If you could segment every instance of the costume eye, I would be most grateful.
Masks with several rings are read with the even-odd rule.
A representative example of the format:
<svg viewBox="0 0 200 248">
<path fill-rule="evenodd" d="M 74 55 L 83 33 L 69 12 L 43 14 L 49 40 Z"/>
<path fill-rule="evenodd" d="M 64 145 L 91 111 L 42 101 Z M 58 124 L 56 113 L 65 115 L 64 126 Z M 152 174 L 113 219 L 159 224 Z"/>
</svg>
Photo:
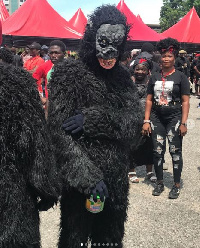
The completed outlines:
<svg viewBox="0 0 200 248">
<path fill-rule="evenodd" d="M 103 39 L 99 40 L 99 43 L 102 48 L 105 48 L 107 44 L 107 40 L 106 39 Z"/>
</svg>

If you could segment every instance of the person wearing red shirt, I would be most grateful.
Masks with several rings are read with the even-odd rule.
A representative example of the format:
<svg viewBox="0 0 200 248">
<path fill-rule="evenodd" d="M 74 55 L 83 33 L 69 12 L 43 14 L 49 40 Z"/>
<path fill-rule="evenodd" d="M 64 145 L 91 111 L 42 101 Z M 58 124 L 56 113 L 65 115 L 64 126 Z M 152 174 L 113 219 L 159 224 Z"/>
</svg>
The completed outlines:
<svg viewBox="0 0 200 248">
<path fill-rule="evenodd" d="M 32 75 L 36 70 L 39 66 L 45 62 L 40 56 L 41 45 L 39 43 L 35 42 L 32 43 L 32 44 L 27 47 L 30 49 L 30 55 L 33 56 L 24 63 L 24 69 L 25 69 Z"/>
<path fill-rule="evenodd" d="M 32 76 L 37 80 L 38 90 L 41 97 L 48 98 L 47 83 L 47 74 L 51 68 L 52 68 L 53 64 L 51 60 L 48 60 L 48 61 L 39 66 L 35 72 L 34 72 Z M 42 84 L 44 79 L 45 83 L 45 94 L 44 96 L 43 91 Z"/>
<path fill-rule="evenodd" d="M 59 40 L 55 40 L 50 43 L 49 52 L 49 54 L 50 60 L 46 62 L 37 68 L 37 69 L 33 74 L 32 76 L 37 80 L 38 90 L 43 104 L 46 105 L 46 104 L 48 97 L 48 91 L 47 87 L 48 83 L 48 77 L 52 76 L 50 75 L 53 69 L 54 64 L 56 64 L 64 59 L 66 48 L 65 44 L 61 41 Z M 45 95 L 43 95 L 42 83 L 44 79 L 45 83 Z"/>
</svg>

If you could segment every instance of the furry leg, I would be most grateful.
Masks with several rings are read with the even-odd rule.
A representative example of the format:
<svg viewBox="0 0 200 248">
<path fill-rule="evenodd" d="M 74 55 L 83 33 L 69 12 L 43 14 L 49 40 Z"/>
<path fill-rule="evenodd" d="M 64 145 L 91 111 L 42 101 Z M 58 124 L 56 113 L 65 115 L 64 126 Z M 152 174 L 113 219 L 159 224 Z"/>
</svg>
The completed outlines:
<svg viewBox="0 0 200 248">
<path fill-rule="evenodd" d="M 36 244 L 34 245 L 30 245 L 23 248 L 40 248 L 41 247 L 40 244 Z"/>
<path fill-rule="evenodd" d="M 105 203 L 105 207 L 103 211 L 96 216 L 96 218 L 94 222 L 91 237 L 92 243 L 92 247 L 115 247 L 116 243 L 118 248 L 122 248 L 123 246 L 122 242 L 124 234 L 124 224 L 126 220 L 126 208 L 117 210 L 112 208 L 113 203 L 109 204 L 109 198 Z"/>
<path fill-rule="evenodd" d="M 87 244 L 89 236 L 90 236 L 91 229 L 91 225 L 93 217 L 92 214 L 87 211 L 85 207 L 86 199 L 86 197 L 82 194 L 76 191 L 71 191 L 70 193 L 64 192 L 61 199 L 61 230 L 59 243 L 58 247 L 61 248 L 80 248 L 82 243 L 86 248 L 85 244 Z"/>
</svg>

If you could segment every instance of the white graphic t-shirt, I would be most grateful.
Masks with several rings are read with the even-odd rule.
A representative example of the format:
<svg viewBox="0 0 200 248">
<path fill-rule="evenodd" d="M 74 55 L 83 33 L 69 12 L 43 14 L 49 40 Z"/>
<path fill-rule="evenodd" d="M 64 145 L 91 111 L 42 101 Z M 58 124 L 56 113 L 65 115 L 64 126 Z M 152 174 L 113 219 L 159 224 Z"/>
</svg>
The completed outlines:
<svg viewBox="0 0 200 248">
<path fill-rule="evenodd" d="M 172 93 L 174 82 L 175 81 L 156 81 L 154 87 L 154 100 L 160 105 L 168 105 L 172 100 Z"/>
<path fill-rule="evenodd" d="M 154 103 L 159 104 L 161 104 L 161 106 L 168 106 L 167 109 L 174 108 L 174 105 L 169 103 L 177 102 L 181 102 L 182 100 L 182 95 L 190 95 L 190 84 L 186 76 L 181 72 L 177 70 L 176 71 L 168 76 L 166 80 L 163 85 L 162 77 L 161 73 L 154 73 L 150 78 L 147 88 L 147 95 L 149 94 L 153 96 L 153 105 Z M 179 104 L 175 106 L 177 110 L 179 107 L 179 111 L 181 111 L 181 104 Z M 159 108 L 156 108 L 157 112 Z"/>
</svg>

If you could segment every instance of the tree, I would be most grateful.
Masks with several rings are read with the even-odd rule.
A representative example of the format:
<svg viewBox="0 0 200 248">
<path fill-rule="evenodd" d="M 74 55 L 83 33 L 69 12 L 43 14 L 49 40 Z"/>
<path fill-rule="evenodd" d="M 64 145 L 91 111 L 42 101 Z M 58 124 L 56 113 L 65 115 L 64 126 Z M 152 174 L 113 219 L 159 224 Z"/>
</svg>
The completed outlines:
<svg viewBox="0 0 200 248">
<path fill-rule="evenodd" d="M 200 0 L 187 0 L 187 7 L 188 11 L 194 6 L 199 16 L 200 16 Z"/>
<path fill-rule="evenodd" d="M 182 0 L 163 0 L 163 5 L 161 8 L 160 16 L 160 20 L 161 30 L 163 31 L 167 29 L 177 23 L 186 13 L 186 9 L 185 7 L 186 1 Z"/>
<path fill-rule="evenodd" d="M 194 6 L 199 16 L 200 14 L 200 0 L 163 0 L 163 6 L 161 7 L 160 16 L 160 23 L 162 32 L 177 23 L 189 10 Z"/>
</svg>

